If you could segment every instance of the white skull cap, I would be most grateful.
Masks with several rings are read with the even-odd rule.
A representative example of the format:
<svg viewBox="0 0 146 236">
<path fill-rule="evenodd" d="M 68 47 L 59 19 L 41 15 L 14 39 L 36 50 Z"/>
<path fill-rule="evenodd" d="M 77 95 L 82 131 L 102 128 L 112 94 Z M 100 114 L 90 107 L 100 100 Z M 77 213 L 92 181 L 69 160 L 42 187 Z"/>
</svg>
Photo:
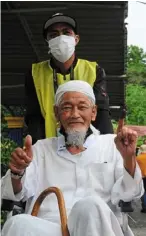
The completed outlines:
<svg viewBox="0 0 146 236">
<path fill-rule="evenodd" d="M 92 100 L 95 105 L 95 97 L 92 87 L 87 82 L 79 80 L 72 80 L 74 81 L 70 81 L 63 84 L 59 86 L 56 92 L 55 99 L 55 105 L 59 105 L 60 102 L 63 95 L 67 92 L 73 92 L 73 91 L 82 93 L 88 97 L 88 98 Z"/>
</svg>

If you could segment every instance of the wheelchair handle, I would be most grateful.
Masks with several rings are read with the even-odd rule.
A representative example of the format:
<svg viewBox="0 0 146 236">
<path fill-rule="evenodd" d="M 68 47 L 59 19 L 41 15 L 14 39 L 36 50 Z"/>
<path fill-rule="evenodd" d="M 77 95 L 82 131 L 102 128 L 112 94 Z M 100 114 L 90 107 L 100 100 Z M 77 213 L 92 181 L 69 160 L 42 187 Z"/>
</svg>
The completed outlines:
<svg viewBox="0 0 146 236">
<path fill-rule="evenodd" d="M 56 187 L 50 187 L 46 189 L 40 194 L 35 203 L 31 213 L 32 216 L 37 216 L 38 214 L 38 212 L 43 201 L 46 197 L 48 195 L 51 193 L 55 193 L 55 194 L 57 198 L 59 208 L 61 223 L 62 236 L 69 236 L 69 233 L 67 225 L 67 217 L 65 205 L 64 198 L 62 193 L 60 189 Z"/>
</svg>

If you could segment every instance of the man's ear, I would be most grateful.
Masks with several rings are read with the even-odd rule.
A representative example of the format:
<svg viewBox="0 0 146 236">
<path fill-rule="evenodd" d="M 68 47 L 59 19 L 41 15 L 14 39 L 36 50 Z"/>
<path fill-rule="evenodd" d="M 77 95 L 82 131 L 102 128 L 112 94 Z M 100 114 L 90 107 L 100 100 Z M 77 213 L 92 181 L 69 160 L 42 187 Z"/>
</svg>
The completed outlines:
<svg viewBox="0 0 146 236">
<path fill-rule="evenodd" d="M 92 115 L 91 120 L 94 121 L 95 121 L 97 114 L 98 106 L 96 105 L 95 104 L 92 111 Z"/>
<path fill-rule="evenodd" d="M 75 38 L 76 46 L 78 44 L 80 40 L 80 36 L 78 35 L 76 35 Z"/>
<path fill-rule="evenodd" d="M 54 110 L 55 116 L 57 121 L 59 121 L 59 117 L 58 108 L 55 104 L 54 106 Z"/>
</svg>

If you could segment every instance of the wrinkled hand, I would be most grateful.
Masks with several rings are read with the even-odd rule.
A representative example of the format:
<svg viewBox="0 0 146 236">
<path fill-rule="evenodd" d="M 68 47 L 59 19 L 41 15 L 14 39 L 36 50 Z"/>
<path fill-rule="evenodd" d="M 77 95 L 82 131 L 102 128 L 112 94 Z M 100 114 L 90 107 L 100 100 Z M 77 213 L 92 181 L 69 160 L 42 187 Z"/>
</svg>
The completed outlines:
<svg viewBox="0 0 146 236">
<path fill-rule="evenodd" d="M 117 148 L 121 154 L 124 160 L 127 160 L 133 158 L 131 157 L 135 157 L 136 150 L 137 138 L 138 137 L 137 132 L 132 130 L 128 128 L 123 126 L 118 132 L 116 137 L 115 139 L 115 143 Z"/>
<path fill-rule="evenodd" d="M 27 135 L 24 143 L 24 149 L 20 148 L 19 147 L 15 149 L 15 151 L 11 154 L 11 158 L 9 163 L 9 167 L 12 171 L 13 172 L 19 174 L 23 173 L 26 168 L 28 167 L 31 162 L 33 158 L 32 147 L 32 139 L 30 135 Z"/>
</svg>

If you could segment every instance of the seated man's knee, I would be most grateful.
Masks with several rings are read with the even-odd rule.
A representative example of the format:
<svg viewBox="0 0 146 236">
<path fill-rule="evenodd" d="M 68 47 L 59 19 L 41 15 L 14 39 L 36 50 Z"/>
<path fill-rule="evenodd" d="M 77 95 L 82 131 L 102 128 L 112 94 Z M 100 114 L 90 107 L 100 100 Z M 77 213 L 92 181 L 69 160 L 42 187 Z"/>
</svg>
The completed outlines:
<svg viewBox="0 0 146 236">
<path fill-rule="evenodd" d="M 17 222 L 15 223 L 23 221 L 24 222 L 28 220 L 28 216 L 30 215 L 24 214 L 19 214 L 14 216 L 13 216 L 8 219 L 7 222 Z"/>
<path fill-rule="evenodd" d="M 99 197 L 93 198 L 95 197 L 87 197 L 75 203 L 68 218 L 68 223 L 69 231 L 72 232 L 73 232 L 75 224 L 76 225 L 80 224 L 86 225 L 90 224 L 94 222 L 94 219 L 101 219 L 102 211 L 103 211 L 104 213 L 105 207 L 108 213 L 110 210 L 106 203 Z"/>
<path fill-rule="evenodd" d="M 16 226 L 17 230 L 19 227 L 23 228 L 28 227 L 32 218 L 32 216 L 27 214 L 19 214 L 11 217 L 5 222 L 3 230 L 5 230 L 5 228 L 13 226 L 14 229 Z"/>
<path fill-rule="evenodd" d="M 89 216 L 90 214 L 93 215 L 91 214 L 96 214 L 98 213 L 101 206 L 101 205 L 105 204 L 101 198 L 87 197 L 87 198 L 80 200 L 76 203 L 75 204 L 73 207 L 72 211 L 84 218 Z"/>
</svg>

